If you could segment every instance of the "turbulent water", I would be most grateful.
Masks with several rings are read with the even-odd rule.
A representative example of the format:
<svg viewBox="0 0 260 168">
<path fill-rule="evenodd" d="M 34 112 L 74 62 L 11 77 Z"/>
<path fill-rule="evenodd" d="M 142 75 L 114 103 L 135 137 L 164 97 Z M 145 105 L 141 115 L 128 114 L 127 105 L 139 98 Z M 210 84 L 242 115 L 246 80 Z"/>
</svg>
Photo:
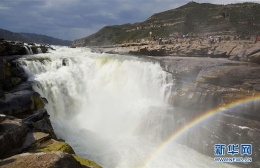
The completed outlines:
<svg viewBox="0 0 260 168">
<path fill-rule="evenodd" d="M 128 56 L 91 53 L 89 49 L 83 48 L 72 49 L 65 47 L 55 47 L 56 51 L 44 54 L 30 55 L 19 60 L 21 64 L 30 77 L 29 80 L 33 82 L 33 88 L 49 101 L 46 107 L 50 115 L 55 132 L 58 137 L 63 139 L 70 144 L 79 156 L 93 160 L 104 167 L 113 168 L 166 167 L 196 167 L 200 168 L 217 167 L 231 167 L 230 165 L 215 163 L 212 158 L 200 154 L 194 150 L 182 145 L 171 143 L 162 151 L 152 159 L 150 159 L 160 145 L 171 131 L 170 127 L 174 117 L 168 113 L 162 111 L 169 109 L 166 101 L 172 86 L 170 75 L 163 71 L 158 63 L 153 63 L 139 58 Z"/>
</svg>

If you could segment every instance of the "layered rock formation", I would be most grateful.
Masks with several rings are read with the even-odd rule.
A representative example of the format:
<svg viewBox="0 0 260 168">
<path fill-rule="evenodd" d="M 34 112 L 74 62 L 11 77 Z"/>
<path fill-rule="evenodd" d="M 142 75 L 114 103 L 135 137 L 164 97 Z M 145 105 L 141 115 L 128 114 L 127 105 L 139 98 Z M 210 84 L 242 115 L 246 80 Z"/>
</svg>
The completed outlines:
<svg viewBox="0 0 260 168">
<path fill-rule="evenodd" d="M 169 99 L 169 103 L 174 107 L 173 115 L 178 116 L 175 123 L 173 132 L 181 128 L 200 117 L 202 117 L 211 112 L 214 116 L 202 121 L 185 132 L 179 142 L 195 149 L 207 155 L 214 157 L 214 144 L 252 144 L 254 149 L 252 154 L 253 162 L 249 164 L 241 165 L 247 167 L 258 167 L 260 164 L 260 145 L 259 141 L 260 135 L 260 115 L 259 111 L 260 107 L 260 65 L 253 63 L 244 63 L 222 59 L 203 58 L 163 57 L 149 57 L 149 59 L 156 59 L 167 72 L 171 73 L 174 80 L 174 84 L 172 88 L 172 94 Z"/>
<path fill-rule="evenodd" d="M 194 57 L 200 57 L 223 58 L 228 58 L 231 60 L 236 60 L 260 63 L 260 42 L 255 43 L 251 41 L 223 41 L 219 43 L 210 44 L 207 40 L 203 40 L 200 45 L 199 41 L 193 41 L 189 43 L 188 42 L 182 43 L 180 42 L 172 44 L 158 45 L 158 42 L 146 43 L 131 43 L 119 45 L 108 47 L 93 47 L 92 52 L 120 54 L 140 55 L 157 56 L 167 56 L 165 55 L 171 56 Z"/>
<path fill-rule="evenodd" d="M 10 54 L 26 54 L 23 45 L 5 41 L 1 41 L 0 44 L 1 51 L 0 52 L 0 167 L 24 167 L 28 168 L 37 167 L 58 167 L 62 168 L 67 167 L 92 167 L 99 168 L 101 167 L 94 162 L 77 156 L 71 147 L 65 142 L 57 140 L 57 138 L 55 134 L 47 112 L 44 107 L 47 102 L 46 99 L 42 98 L 39 93 L 33 91 L 31 85 L 27 80 L 27 76 L 23 70 L 19 66 L 16 60 L 20 55 L 16 56 Z M 46 52 L 48 47 L 45 47 L 41 50 Z M 34 46 L 32 45 L 31 49 L 35 53 L 33 50 Z M 1 56 L 6 54 L 11 56 Z"/>
</svg>

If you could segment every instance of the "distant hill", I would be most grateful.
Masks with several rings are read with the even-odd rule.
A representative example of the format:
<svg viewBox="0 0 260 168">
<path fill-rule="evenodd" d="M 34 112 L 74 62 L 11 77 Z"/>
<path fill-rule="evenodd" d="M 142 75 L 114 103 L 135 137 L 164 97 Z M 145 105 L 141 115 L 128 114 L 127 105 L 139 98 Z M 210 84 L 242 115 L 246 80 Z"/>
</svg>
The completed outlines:
<svg viewBox="0 0 260 168">
<path fill-rule="evenodd" d="M 26 33 L 16 33 L 6 30 L 0 28 L 0 36 L 6 39 L 6 40 L 17 41 L 29 42 L 40 43 L 48 44 L 53 45 L 57 45 L 70 46 L 72 42 L 72 41 L 67 40 L 63 40 L 47 36 L 43 35 L 34 34 Z"/>
<path fill-rule="evenodd" d="M 36 34 L 26 33 L 18 33 L 21 35 L 27 38 L 31 39 L 31 41 L 38 43 L 43 43 L 48 44 L 55 45 L 70 46 L 72 43 L 72 41 L 67 40 L 63 40 L 55 38 L 49 36 Z"/>
<path fill-rule="evenodd" d="M 73 41 L 73 46 L 83 46 L 106 45 L 135 41 L 135 40 L 144 38 L 149 39 L 149 32 L 152 32 L 152 36 L 167 37 L 171 36 L 189 34 L 189 36 L 197 37 L 207 35 L 220 35 L 232 37 L 232 38 L 247 39 L 251 38 L 256 35 L 260 35 L 260 4 L 256 3 L 243 3 L 224 5 L 219 5 L 207 3 L 202 3 L 190 2 L 185 5 L 178 8 L 155 14 L 150 17 L 145 21 L 140 23 L 109 26 L 103 28 L 97 32 L 87 37 Z"/>
</svg>

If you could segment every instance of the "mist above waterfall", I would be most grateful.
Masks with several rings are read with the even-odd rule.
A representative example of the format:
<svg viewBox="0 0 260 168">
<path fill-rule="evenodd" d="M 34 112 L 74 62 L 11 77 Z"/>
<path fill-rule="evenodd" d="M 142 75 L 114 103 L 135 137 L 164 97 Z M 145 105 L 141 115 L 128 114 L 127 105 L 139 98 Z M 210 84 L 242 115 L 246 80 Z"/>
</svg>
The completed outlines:
<svg viewBox="0 0 260 168">
<path fill-rule="evenodd" d="M 175 120 L 174 109 L 167 104 L 167 99 L 173 85 L 171 75 L 161 69 L 159 63 L 154 63 L 138 58 L 129 56 L 100 54 L 92 53 L 87 48 L 80 48 L 72 49 L 64 47 L 57 47 L 56 51 L 51 51 L 51 53 L 27 56 L 19 60 L 24 69 L 30 76 L 29 80 L 33 82 L 33 88 L 49 101 L 47 107 L 56 135 L 70 144 L 78 155 L 95 161 L 104 167 L 160 167 L 220 167 L 232 167 L 230 165 L 215 163 L 212 158 L 203 155 L 185 146 L 172 143 L 152 161 L 147 164 L 150 157 L 165 139 L 172 134 Z M 63 63 L 66 58 L 66 67 Z"/>
</svg>

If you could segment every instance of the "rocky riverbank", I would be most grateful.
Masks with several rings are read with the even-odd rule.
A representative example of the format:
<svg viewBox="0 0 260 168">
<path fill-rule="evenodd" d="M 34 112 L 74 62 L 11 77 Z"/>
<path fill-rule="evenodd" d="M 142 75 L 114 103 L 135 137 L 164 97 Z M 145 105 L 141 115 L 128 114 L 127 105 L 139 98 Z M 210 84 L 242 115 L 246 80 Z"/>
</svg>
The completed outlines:
<svg viewBox="0 0 260 168">
<path fill-rule="evenodd" d="M 208 41 L 204 40 L 204 41 L 180 42 L 172 44 L 157 45 L 157 42 L 145 43 L 130 43 L 117 45 L 113 46 L 99 47 L 93 47 L 92 50 L 93 52 L 117 54 L 145 55 L 152 56 L 170 56 L 193 57 L 200 57 L 223 58 L 227 58 L 231 60 L 251 62 L 260 63 L 260 42 L 255 43 L 252 41 L 222 41 L 219 43 L 210 44 Z"/>
<path fill-rule="evenodd" d="M 235 61 L 231 61 L 226 59 L 220 58 L 174 57 L 147 57 L 150 59 L 157 60 L 165 71 L 171 73 L 174 80 L 174 85 L 172 88 L 172 93 L 168 101 L 175 109 L 175 116 L 177 112 L 177 119 L 175 123 L 176 130 L 180 129 L 188 123 L 210 111 L 217 114 L 212 117 L 202 122 L 194 128 L 187 131 L 182 137 L 179 142 L 195 149 L 214 158 L 214 144 L 241 144 L 250 143 L 253 147 L 253 152 L 252 154 L 253 162 L 249 164 L 240 164 L 240 166 L 251 167 L 259 167 L 260 163 L 260 145 L 259 141 L 260 135 L 260 116 L 259 112 L 260 108 L 260 65 L 253 63 Z"/>
<path fill-rule="evenodd" d="M 23 70 L 19 65 L 16 58 L 22 57 L 19 55 L 27 54 L 27 50 L 31 49 L 34 54 L 40 46 L 42 52 L 47 52 L 49 46 L 42 46 L 30 45 L 30 49 L 25 47 L 24 43 L 10 42 L 2 40 L 0 43 L 0 118 L 0 167 L 46 167 L 44 168 L 52 167 L 93 167 L 97 168 L 101 167 L 94 162 L 84 159 L 76 155 L 71 146 L 62 140 L 57 139 L 50 121 L 48 113 L 44 108 L 45 104 L 49 102 L 32 89 L 31 84 L 27 80 L 27 76 Z"/>
</svg>

